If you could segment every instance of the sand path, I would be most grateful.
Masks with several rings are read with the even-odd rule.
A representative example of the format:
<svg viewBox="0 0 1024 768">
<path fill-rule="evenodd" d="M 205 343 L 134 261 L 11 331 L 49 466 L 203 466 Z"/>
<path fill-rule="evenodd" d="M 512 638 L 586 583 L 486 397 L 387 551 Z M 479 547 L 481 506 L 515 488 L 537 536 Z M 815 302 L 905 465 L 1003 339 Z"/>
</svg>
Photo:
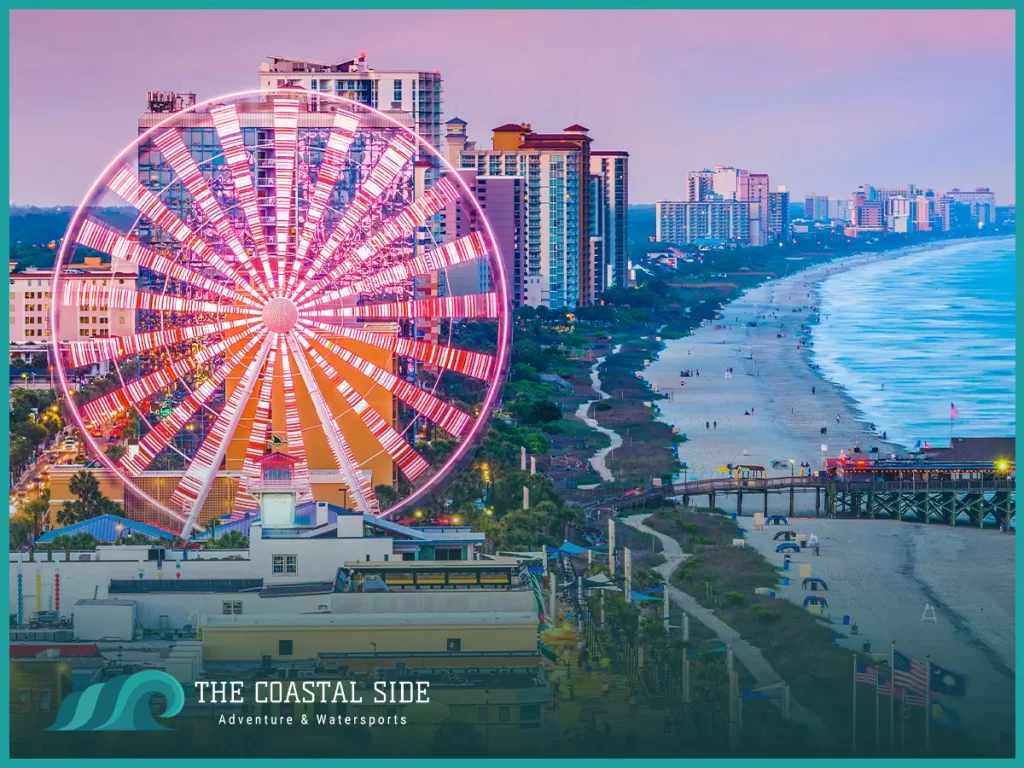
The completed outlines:
<svg viewBox="0 0 1024 768">
<path fill-rule="evenodd" d="M 688 613 L 717 635 L 720 641 L 732 647 L 734 655 L 754 677 L 759 687 L 774 685 L 784 682 L 759 650 L 744 639 L 732 628 L 714 615 L 712 611 L 702 606 L 691 596 L 673 586 L 668 587 L 670 599 L 680 605 Z M 670 581 L 671 574 L 688 556 L 683 553 L 677 541 L 647 526 L 643 522 L 649 515 L 640 514 L 621 519 L 622 522 L 642 532 L 656 537 L 661 541 L 666 562 L 655 569 L 666 581 Z M 829 742 L 824 724 L 818 716 L 801 705 L 790 696 L 790 715 L 809 728 L 813 738 L 821 745 Z"/>
<path fill-rule="evenodd" d="M 614 474 L 607 468 L 606 459 L 609 454 L 623 443 L 621 436 L 616 432 L 600 425 L 595 419 L 590 417 L 589 410 L 594 403 L 604 400 L 610 399 L 610 395 L 602 390 L 599 369 L 608 357 L 603 356 L 596 359 L 590 370 L 592 387 L 600 397 L 581 404 L 576 411 L 576 417 L 582 420 L 592 429 L 608 436 L 611 442 L 609 446 L 602 449 L 589 459 L 590 464 L 599 475 L 603 482 L 614 482 Z M 622 345 L 620 344 L 615 346 L 611 354 L 617 354 L 620 350 Z"/>
</svg>

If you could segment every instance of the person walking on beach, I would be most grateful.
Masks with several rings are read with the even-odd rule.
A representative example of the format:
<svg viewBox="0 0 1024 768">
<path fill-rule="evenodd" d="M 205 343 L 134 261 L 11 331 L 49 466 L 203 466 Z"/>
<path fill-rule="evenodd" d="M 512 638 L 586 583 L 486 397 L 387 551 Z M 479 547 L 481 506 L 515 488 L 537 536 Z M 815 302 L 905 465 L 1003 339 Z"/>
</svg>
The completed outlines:
<svg viewBox="0 0 1024 768">
<path fill-rule="evenodd" d="M 714 421 L 713 424 L 713 429 L 716 430 L 717 430 L 717 421 Z"/>
<path fill-rule="evenodd" d="M 706 420 L 706 430 L 710 430 L 710 422 L 707 422 Z"/>
<path fill-rule="evenodd" d="M 837 413 L 836 419 L 837 423 L 837 424 L 841 423 L 841 419 L 840 414 Z"/>
<path fill-rule="evenodd" d="M 816 386 L 812 386 L 812 395 L 815 394 L 816 394 Z"/>
</svg>

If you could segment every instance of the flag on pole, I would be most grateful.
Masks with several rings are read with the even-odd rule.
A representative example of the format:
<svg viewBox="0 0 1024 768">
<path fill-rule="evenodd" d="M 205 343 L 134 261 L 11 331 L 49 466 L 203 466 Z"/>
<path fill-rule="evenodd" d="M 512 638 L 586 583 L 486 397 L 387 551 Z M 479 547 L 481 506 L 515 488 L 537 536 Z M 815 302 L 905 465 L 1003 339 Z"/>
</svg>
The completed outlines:
<svg viewBox="0 0 1024 768">
<path fill-rule="evenodd" d="M 903 702 L 906 706 L 921 707 L 925 707 L 925 697 L 923 694 L 913 693 L 905 689 L 901 689 L 904 691 Z"/>
<path fill-rule="evenodd" d="M 963 696 L 966 691 L 966 677 L 951 670 L 932 663 L 930 666 L 930 688 L 932 692 L 941 693 L 953 696 Z"/>
<path fill-rule="evenodd" d="M 893 677 L 895 685 L 904 688 L 910 693 L 927 694 L 927 671 L 924 663 L 912 659 L 894 650 L 893 659 Z"/>
<path fill-rule="evenodd" d="M 932 721 L 944 726 L 956 728 L 960 723 L 960 717 L 956 712 L 940 702 L 936 699 L 932 699 L 929 713 Z"/>
<path fill-rule="evenodd" d="M 950 404 L 950 419 L 953 420 L 959 418 L 959 412 L 952 401 Z"/>
<path fill-rule="evenodd" d="M 856 682 L 877 686 L 878 682 L 878 672 L 877 667 L 869 667 L 857 662 L 855 677 Z"/>
</svg>

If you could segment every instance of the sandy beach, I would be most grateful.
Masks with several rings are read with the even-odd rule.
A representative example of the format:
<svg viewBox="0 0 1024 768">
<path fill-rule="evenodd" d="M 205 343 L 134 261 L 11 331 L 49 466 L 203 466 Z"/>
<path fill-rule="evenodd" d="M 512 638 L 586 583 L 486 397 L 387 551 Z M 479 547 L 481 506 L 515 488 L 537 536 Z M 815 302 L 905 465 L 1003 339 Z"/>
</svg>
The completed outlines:
<svg viewBox="0 0 1024 768">
<path fill-rule="evenodd" d="M 884 454 L 904 450 L 879 439 L 841 387 L 822 378 L 812 367 L 801 326 L 813 322 L 818 283 L 827 277 L 874 260 L 900 258 L 921 248 L 878 254 L 853 256 L 768 282 L 750 290 L 724 308 L 719 318 L 686 338 L 669 342 L 643 376 L 663 393 L 671 393 L 671 399 L 658 401 L 662 420 L 677 426 L 687 437 L 678 454 L 687 465 L 690 479 L 722 477 L 716 469 L 729 463 L 763 465 L 770 476 L 790 474 L 789 458 L 795 459 L 796 473 L 803 462 L 818 470 L 822 457 L 835 457 L 858 444 L 866 454 L 872 445 Z M 813 495 L 797 496 L 799 504 L 813 508 Z M 682 380 L 680 370 L 700 371 Z"/>
<path fill-rule="evenodd" d="M 994 748 L 997 728 L 1012 734 L 1014 719 L 1014 536 L 1001 535 L 991 530 L 879 520 L 796 520 L 790 526 L 798 533 L 817 533 L 821 543 L 819 557 L 807 549 L 793 555 L 790 584 L 781 588 L 782 596 L 800 604 L 810 593 L 824 596 L 838 632 L 849 635 L 850 627 L 841 626 L 844 614 L 858 625 L 858 635 L 841 640 L 842 646 L 860 651 L 865 640 L 871 642 L 871 651 L 888 660 L 893 639 L 899 652 L 921 661 L 927 653 L 934 663 L 968 677 L 966 697 L 939 696 L 941 702 L 954 710 L 965 724 L 964 730 L 986 746 Z M 757 532 L 748 520 L 746 539 L 772 563 L 782 566 L 783 555 L 775 553 L 776 525 Z M 823 578 L 830 590 L 812 593 L 801 588 L 798 565 L 810 564 L 813 576 Z M 921 621 L 927 604 L 934 608 L 935 622 Z M 860 737 L 866 744 L 875 734 L 863 733 Z M 882 699 L 883 712 L 888 713 L 888 700 Z"/>
<path fill-rule="evenodd" d="M 800 326 L 813 322 L 819 283 L 827 277 L 877 259 L 892 259 L 919 252 L 920 248 L 884 254 L 855 256 L 771 281 L 749 291 L 721 311 L 721 317 L 684 339 L 671 341 L 643 375 L 672 399 L 658 401 L 662 418 L 688 436 L 678 450 L 691 479 L 722 477 L 717 468 L 729 463 L 762 465 L 773 476 L 790 474 L 789 458 L 819 470 L 822 457 L 835 457 L 858 442 L 865 455 L 873 445 L 883 454 L 906 450 L 878 439 L 843 389 L 815 372 Z M 967 699 L 941 698 L 966 722 L 966 728 L 988 746 L 994 745 L 998 729 L 1013 731 L 1014 653 L 1014 537 L 964 526 L 924 525 L 884 520 L 831 520 L 793 519 L 793 529 L 821 536 L 821 555 L 800 552 L 793 561 L 812 564 L 813 574 L 827 580 L 830 615 L 839 623 L 846 614 L 858 625 L 858 637 L 841 642 L 852 650 L 870 639 L 872 651 L 888 655 L 892 639 L 900 651 L 921 661 L 927 652 L 935 663 L 968 676 Z M 755 532 L 750 519 L 745 523 L 750 543 L 781 568 L 783 555 L 774 553 L 776 528 Z M 782 596 L 799 603 L 810 593 L 801 590 L 798 569 Z M 795 495 L 797 514 L 814 514 L 814 494 Z M 788 511 L 788 493 L 770 498 L 770 511 Z M 936 622 L 921 621 L 926 604 L 935 608 Z M 700 371 L 681 385 L 680 370 Z M 718 505 L 731 510 L 736 497 L 727 497 Z"/>
</svg>

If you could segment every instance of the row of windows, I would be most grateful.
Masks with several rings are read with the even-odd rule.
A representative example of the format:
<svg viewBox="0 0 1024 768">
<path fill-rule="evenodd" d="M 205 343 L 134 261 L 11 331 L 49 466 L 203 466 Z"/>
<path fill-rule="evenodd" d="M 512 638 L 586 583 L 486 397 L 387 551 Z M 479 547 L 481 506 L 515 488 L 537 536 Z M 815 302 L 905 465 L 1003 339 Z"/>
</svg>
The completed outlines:
<svg viewBox="0 0 1024 768">
<path fill-rule="evenodd" d="M 297 555 L 272 555 L 272 573 L 276 575 L 297 575 Z"/>
</svg>

